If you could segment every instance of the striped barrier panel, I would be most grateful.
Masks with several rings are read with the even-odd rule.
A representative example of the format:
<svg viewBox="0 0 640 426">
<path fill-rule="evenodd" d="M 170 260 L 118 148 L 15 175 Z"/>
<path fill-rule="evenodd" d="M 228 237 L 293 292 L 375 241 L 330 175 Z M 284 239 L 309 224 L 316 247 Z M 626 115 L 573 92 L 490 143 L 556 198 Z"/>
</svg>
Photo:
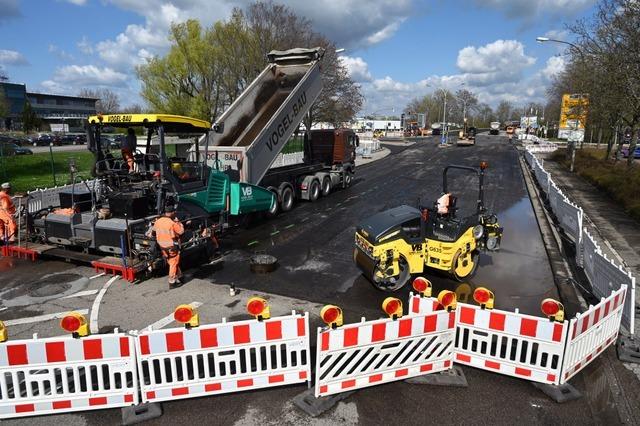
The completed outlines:
<svg viewBox="0 0 640 426">
<path fill-rule="evenodd" d="M 495 309 L 487 310 L 475 305 L 458 304 L 457 315 L 457 329 L 455 345 L 455 362 L 486 370 L 542 383 L 559 384 L 567 327 L 566 323 L 551 322 L 547 319 L 523 314 Z"/>
<path fill-rule="evenodd" d="M 142 398 L 143 402 L 155 402 L 198 397 L 307 382 L 311 377 L 309 349 L 309 332 L 308 313 L 299 316 L 294 312 L 289 316 L 275 317 L 264 321 L 250 320 L 234 322 L 225 322 L 188 329 L 180 328 L 139 332 L 136 341 Z"/>
<path fill-rule="evenodd" d="M 546 172 L 541 164 L 539 164 L 535 171 L 536 180 L 537 180 L 540 187 L 544 193 L 548 195 L 549 191 L 549 186 L 550 176 L 548 172 Z"/>
<path fill-rule="evenodd" d="M 554 214 L 558 211 L 558 205 L 565 197 L 561 190 L 559 189 L 551 179 L 548 180 L 550 181 L 549 188 L 548 199 L 551 210 Z"/>
<path fill-rule="evenodd" d="M 613 291 L 619 290 L 623 285 L 627 286 L 628 291 L 622 313 L 622 323 L 629 332 L 633 335 L 635 328 L 635 277 L 626 270 L 604 254 L 586 228 L 583 231 L 583 242 L 584 272 L 591 285 L 592 293 L 599 298 L 607 297 Z"/>
<path fill-rule="evenodd" d="M 318 329 L 316 367 L 315 396 L 319 397 L 358 389 L 450 369 L 452 365 L 453 345 L 455 330 L 455 312 L 439 311 L 434 313 L 414 314 L 395 320 L 389 318 L 346 325 L 335 329 Z"/>
<path fill-rule="evenodd" d="M 601 299 L 600 303 L 589 308 L 586 312 L 577 315 L 569 324 L 569 335 L 566 347 L 565 359 L 562 374 L 562 382 L 566 382 L 590 363 L 609 346 L 615 342 L 619 331 L 627 286 L 623 285 L 620 289 L 611 293 L 609 297 Z"/>
<path fill-rule="evenodd" d="M 113 334 L 94 336 L 78 339 L 68 336 L 42 339 L 16 340 L 0 344 L 0 419 L 8 418 L 130 406 L 138 403 L 138 382 L 133 338 L 117 332 Z"/>
</svg>

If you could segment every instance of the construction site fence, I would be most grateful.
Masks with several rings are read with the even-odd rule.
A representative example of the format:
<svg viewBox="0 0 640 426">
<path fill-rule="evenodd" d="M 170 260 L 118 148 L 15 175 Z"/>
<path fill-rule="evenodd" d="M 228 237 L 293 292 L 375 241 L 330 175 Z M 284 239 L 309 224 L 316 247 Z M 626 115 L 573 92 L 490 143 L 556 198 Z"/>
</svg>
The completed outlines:
<svg viewBox="0 0 640 426">
<path fill-rule="evenodd" d="M 591 288 L 592 295 L 597 298 L 606 297 L 610 292 L 619 290 L 623 285 L 629 289 L 622 312 L 622 324 L 632 336 L 635 331 L 635 296 L 636 278 L 625 268 L 606 255 L 598 243 L 583 225 L 584 215 L 583 209 L 569 199 L 554 182 L 550 173 L 544 171 L 544 161 L 533 154 L 550 151 L 540 151 L 537 146 L 525 148 L 524 157 L 532 172 L 542 192 L 546 195 L 550 209 L 564 233 L 574 242 L 576 251 L 576 264 L 583 269 Z"/>
<path fill-rule="evenodd" d="M 356 149 L 356 154 L 361 156 L 365 158 L 370 157 L 373 153 L 382 149 L 380 143 L 377 139 L 369 140 L 362 140 L 361 138 L 359 146 Z"/>
</svg>

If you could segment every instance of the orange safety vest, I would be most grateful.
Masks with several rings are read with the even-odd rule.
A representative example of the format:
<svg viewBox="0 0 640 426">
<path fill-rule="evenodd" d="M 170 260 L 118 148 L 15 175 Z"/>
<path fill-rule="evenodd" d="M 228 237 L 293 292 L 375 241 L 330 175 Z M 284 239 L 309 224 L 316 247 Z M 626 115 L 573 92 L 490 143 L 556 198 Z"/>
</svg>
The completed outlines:
<svg viewBox="0 0 640 426">
<path fill-rule="evenodd" d="M 177 222 L 170 218 L 165 216 L 165 217 L 158 218 L 154 224 L 153 229 L 156 235 L 156 240 L 159 246 L 164 249 L 170 249 L 175 247 L 175 243 L 179 242 L 179 238 L 184 232 L 184 227 L 181 222 Z"/>
<path fill-rule="evenodd" d="M 16 208 L 14 204 L 10 195 L 5 192 L 0 192 L 0 209 L 12 216 L 16 211 Z"/>
</svg>

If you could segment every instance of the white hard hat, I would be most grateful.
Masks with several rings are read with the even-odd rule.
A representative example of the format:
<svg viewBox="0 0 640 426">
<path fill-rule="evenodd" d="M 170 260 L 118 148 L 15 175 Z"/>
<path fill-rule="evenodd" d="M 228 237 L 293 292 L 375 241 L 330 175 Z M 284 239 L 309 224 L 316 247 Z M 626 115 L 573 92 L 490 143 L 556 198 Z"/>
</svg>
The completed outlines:
<svg viewBox="0 0 640 426">
<path fill-rule="evenodd" d="M 5 182 L 1 184 L 1 188 L 4 189 L 9 189 L 11 188 L 11 184 L 9 182 Z"/>
</svg>

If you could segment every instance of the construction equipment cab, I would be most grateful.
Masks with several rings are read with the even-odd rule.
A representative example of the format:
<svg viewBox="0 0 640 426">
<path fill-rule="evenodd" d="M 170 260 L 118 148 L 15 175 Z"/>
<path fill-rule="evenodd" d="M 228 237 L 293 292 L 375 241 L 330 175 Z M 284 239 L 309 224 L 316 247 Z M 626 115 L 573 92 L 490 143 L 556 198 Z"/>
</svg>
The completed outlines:
<svg viewBox="0 0 640 426">
<path fill-rule="evenodd" d="M 446 167 L 443 172 L 443 187 L 442 196 L 430 206 L 420 206 L 416 208 L 405 205 L 379 213 L 363 221 L 357 226 L 355 237 L 354 260 L 363 273 L 377 289 L 388 291 L 400 290 L 410 279 L 412 274 L 421 274 L 428 268 L 443 271 L 460 281 L 468 279 L 474 274 L 478 264 L 479 250 L 495 251 L 499 249 L 502 230 L 495 215 L 487 213 L 484 204 L 483 180 L 487 165 L 483 162 L 478 169 L 472 167 L 452 165 Z M 479 190 L 476 211 L 468 217 L 458 217 L 457 195 L 451 193 L 447 184 L 447 173 L 454 169 L 474 173 L 478 179 Z"/>
</svg>

